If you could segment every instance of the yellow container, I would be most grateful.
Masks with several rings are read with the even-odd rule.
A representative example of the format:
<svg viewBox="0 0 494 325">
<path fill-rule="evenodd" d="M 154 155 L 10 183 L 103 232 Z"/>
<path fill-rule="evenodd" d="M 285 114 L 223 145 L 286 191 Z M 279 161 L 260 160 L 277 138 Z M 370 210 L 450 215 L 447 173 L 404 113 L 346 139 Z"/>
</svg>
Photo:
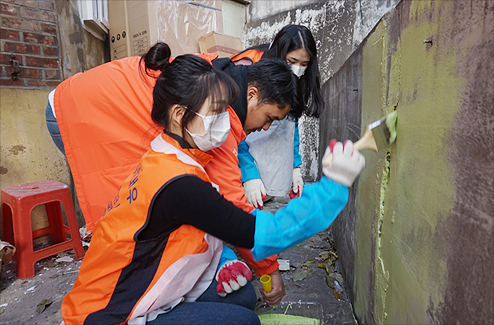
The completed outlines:
<svg viewBox="0 0 494 325">
<path fill-rule="evenodd" d="M 260 277 L 260 281 L 264 290 L 267 292 L 271 292 L 272 288 L 271 277 L 268 275 L 263 275 Z"/>
</svg>

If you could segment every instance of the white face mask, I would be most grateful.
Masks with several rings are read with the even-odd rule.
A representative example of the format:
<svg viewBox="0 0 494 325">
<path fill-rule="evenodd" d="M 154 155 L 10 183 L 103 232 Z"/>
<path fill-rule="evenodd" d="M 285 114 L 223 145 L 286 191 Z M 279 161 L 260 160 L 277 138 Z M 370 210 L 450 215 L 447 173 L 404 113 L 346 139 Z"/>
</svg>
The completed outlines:
<svg viewBox="0 0 494 325">
<path fill-rule="evenodd" d="M 304 66 L 294 65 L 292 63 L 291 68 L 293 73 L 299 78 L 301 78 L 304 74 L 307 67 L 308 66 Z"/>
<path fill-rule="evenodd" d="M 218 147 L 222 145 L 226 140 L 230 131 L 230 121 L 228 111 L 217 115 L 206 116 L 196 113 L 194 113 L 202 118 L 205 131 L 203 135 L 195 134 L 190 132 L 186 129 L 188 133 L 192 138 L 197 147 L 201 150 L 205 152 Z"/>
</svg>

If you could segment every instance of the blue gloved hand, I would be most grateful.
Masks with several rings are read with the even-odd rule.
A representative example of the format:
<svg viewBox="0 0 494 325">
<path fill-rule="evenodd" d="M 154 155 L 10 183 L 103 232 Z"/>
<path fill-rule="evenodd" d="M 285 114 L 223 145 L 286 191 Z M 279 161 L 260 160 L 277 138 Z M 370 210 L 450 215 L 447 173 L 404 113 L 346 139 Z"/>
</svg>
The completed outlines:
<svg viewBox="0 0 494 325">
<path fill-rule="evenodd" d="M 251 251 L 255 260 L 261 260 L 295 245 L 329 227 L 334 220 L 345 206 L 348 200 L 348 189 L 365 165 L 365 159 L 358 151 L 354 151 L 352 141 L 345 142 L 345 146 L 340 142 L 332 141 L 331 148 L 327 148 L 323 162 L 323 172 L 325 176 L 320 181 L 306 186 L 301 197 L 290 201 L 284 208 L 277 210 L 275 214 L 255 210 L 250 213 L 256 216 L 256 224 L 254 238 L 254 246 Z"/>
</svg>

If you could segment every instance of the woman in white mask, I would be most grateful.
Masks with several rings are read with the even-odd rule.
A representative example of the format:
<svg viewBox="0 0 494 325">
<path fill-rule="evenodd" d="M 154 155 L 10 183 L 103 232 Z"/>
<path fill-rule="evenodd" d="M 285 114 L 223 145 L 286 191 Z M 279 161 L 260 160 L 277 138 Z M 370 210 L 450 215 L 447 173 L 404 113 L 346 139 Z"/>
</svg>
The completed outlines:
<svg viewBox="0 0 494 325">
<path fill-rule="evenodd" d="M 62 302 L 62 314 L 65 324 L 147 324 L 151 325 L 174 324 L 225 324 L 252 325 L 261 323 L 253 310 L 256 304 L 256 295 L 250 281 L 252 274 L 245 264 L 237 260 L 234 253 L 223 245 L 223 241 L 251 250 L 255 260 L 261 260 L 299 243 L 328 227 L 345 206 L 348 199 L 348 190 L 366 162 L 350 141 L 327 149 L 326 155 L 332 155 L 332 164 L 323 168 L 324 177 L 318 182 L 307 186 L 303 196 L 273 214 L 257 210 L 248 213 L 236 207 L 217 192 L 204 168 L 213 157 L 204 151 L 220 146 L 229 132 L 227 107 L 235 102 L 239 91 L 234 81 L 203 59 L 193 55 L 178 56 L 169 64 L 170 52 L 168 45 L 160 42 L 155 49 L 143 57 L 146 69 L 162 70 L 154 86 L 151 118 L 164 130 L 155 138 L 135 169 L 124 181 L 94 228 L 90 246 L 81 265 L 77 281 Z"/>
<path fill-rule="evenodd" d="M 290 197 L 301 196 L 304 184 L 300 170 L 302 163 L 299 147 L 298 120 L 299 116 L 292 116 L 280 121 L 274 121 L 269 130 L 251 133 L 239 147 L 239 159 L 242 172 L 242 180 L 247 198 L 251 204 L 257 207 L 263 207 L 263 202 L 274 196 L 283 196 L 290 192 Z M 324 107 L 323 101 L 320 89 L 320 81 L 316 45 L 313 37 L 309 29 L 301 25 L 287 25 L 278 32 L 271 44 L 265 44 L 247 49 L 230 57 L 236 64 L 249 64 L 264 58 L 279 58 L 287 60 L 298 79 L 299 100 L 305 114 L 312 117 L 319 117 Z"/>
</svg>

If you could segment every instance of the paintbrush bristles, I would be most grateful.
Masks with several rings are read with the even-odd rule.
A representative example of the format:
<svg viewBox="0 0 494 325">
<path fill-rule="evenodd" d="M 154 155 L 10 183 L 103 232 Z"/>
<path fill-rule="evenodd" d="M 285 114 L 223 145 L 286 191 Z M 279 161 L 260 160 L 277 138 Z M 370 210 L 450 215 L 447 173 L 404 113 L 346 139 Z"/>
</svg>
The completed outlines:
<svg viewBox="0 0 494 325">
<path fill-rule="evenodd" d="M 393 111 L 393 112 L 387 115 L 386 117 L 386 121 L 385 123 L 390 134 L 389 136 L 388 145 L 392 143 L 396 140 L 397 132 L 396 133 L 397 123 L 397 119 L 398 115 L 397 111 Z"/>
<path fill-rule="evenodd" d="M 375 142 L 376 145 L 378 149 L 381 149 L 385 147 L 389 144 L 388 140 L 390 135 L 389 131 L 385 123 L 386 117 L 383 118 L 370 124 L 369 123 L 369 127 L 372 132 Z"/>
<path fill-rule="evenodd" d="M 396 138 L 396 133 L 397 113 L 398 112 L 394 111 L 383 118 L 368 125 L 366 131 L 360 140 L 356 142 L 358 150 L 365 149 L 371 149 L 377 152 L 379 148 L 382 149 L 394 142 Z M 369 135 L 370 132 L 372 136 Z M 372 144 L 370 143 L 372 140 Z"/>
</svg>

